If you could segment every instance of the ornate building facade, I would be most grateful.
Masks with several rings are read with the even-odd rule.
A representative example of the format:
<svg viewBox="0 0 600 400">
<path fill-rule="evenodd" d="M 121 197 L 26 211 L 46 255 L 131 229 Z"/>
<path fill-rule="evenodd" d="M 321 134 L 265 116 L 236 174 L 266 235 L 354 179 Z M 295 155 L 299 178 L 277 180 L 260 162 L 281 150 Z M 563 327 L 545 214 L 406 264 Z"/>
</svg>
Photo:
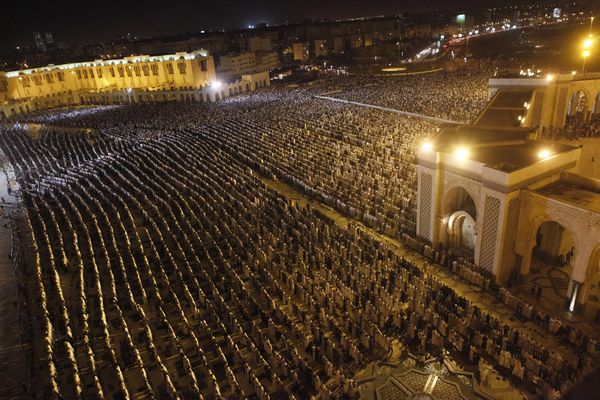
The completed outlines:
<svg viewBox="0 0 600 400">
<path fill-rule="evenodd" d="M 512 79 L 502 82 L 496 79 L 490 83 L 496 86 L 493 96 L 485 109 L 471 125 L 446 125 L 429 141 L 423 143 L 418 153 L 417 235 L 438 247 L 456 250 L 496 277 L 496 281 L 503 284 L 524 282 L 532 271 L 552 267 L 568 277 L 563 294 L 566 306 L 571 310 L 584 307 L 590 298 L 591 290 L 598 287 L 600 276 L 600 181 L 574 172 L 581 155 L 581 148 L 540 138 L 544 120 L 563 124 L 568 114 L 586 120 L 597 110 L 586 103 L 578 115 L 573 109 L 579 106 L 576 93 L 584 89 L 590 99 L 600 87 L 600 79 L 562 79 L 558 76 L 555 83 L 550 79 L 539 82 L 544 86 L 537 88 L 528 83 Z"/>
<path fill-rule="evenodd" d="M 0 118 L 41 109 L 82 104 L 139 102 L 144 101 L 215 101 L 234 94 L 255 89 L 269 84 L 268 73 L 261 72 L 237 77 L 226 83 L 217 80 L 213 58 L 206 50 L 191 51 L 159 56 L 134 56 L 111 60 L 104 60 L 48 66 L 34 69 L 0 72 Z"/>
</svg>

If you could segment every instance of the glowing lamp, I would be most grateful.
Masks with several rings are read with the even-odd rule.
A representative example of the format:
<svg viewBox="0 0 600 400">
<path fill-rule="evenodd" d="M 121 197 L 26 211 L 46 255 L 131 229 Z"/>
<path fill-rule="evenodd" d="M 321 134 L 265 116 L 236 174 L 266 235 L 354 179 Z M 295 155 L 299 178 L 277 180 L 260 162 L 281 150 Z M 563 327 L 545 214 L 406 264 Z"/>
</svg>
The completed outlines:
<svg viewBox="0 0 600 400">
<path fill-rule="evenodd" d="M 460 148 L 455 149 L 454 154 L 455 158 L 459 159 L 460 160 L 465 160 L 468 158 L 469 154 L 469 152 L 467 148 L 463 147 L 458 147 Z"/>
<path fill-rule="evenodd" d="M 551 74 L 549 74 L 546 76 L 546 80 L 548 81 L 552 81 L 554 78 L 555 77 Z"/>
<path fill-rule="evenodd" d="M 593 44 L 593 40 L 592 38 L 588 38 L 583 41 L 583 48 L 586 49 L 590 49 Z"/>
<path fill-rule="evenodd" d="M 221 88 L 222 84 L 222 82 L 217 80 L 216 80 L 211 83 L 211 87 L 214 89 L 218 89 Z"/>
<path fill-rule="evenodd" d="M 584 58 L 588 58 L 590 55 L 591 54 L 589 50 L 584 50 L 582 53 L 582 57 Z"/>
<path fill-rule="evenodd" d="M 429 151 L 433 150 L 433 144 L 431 142 L 427 141 L 426 141 L 421 144 L 421 150 L 429 152 Z"/>
<path fill-rule="evenodd" d="M 551 156 L 552 153 L 547 149 L 543 149 L 538 152 L 538 158 L 542 160 L 546 159 Z"/>
</svg>

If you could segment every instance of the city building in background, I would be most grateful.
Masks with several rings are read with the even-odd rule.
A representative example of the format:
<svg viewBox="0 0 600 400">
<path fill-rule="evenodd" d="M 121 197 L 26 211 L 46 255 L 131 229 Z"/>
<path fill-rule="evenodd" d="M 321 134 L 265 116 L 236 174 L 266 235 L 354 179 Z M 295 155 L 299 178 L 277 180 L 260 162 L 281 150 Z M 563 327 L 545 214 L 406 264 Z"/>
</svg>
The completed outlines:
<svg viewBox="0 0 600 400">
<path fill-rule="evenodd" d="M 0 109 L 3 117 L 48 108 L 81 104 L 148 101 L 216 101 L 231 95 L 252 90 L 269 84 L 268 72 L 256 71 L 253 53 L 239 65 L 239 74 L 232 80 L 226 83 L 217 80 L 213 58 L 207 50 L 198 50 L 189 53 L 185 52 L 158 56 L 133 56 L 120 59 L 98 60 L 87 62 L 48 66 L 40 68 L 0 72 Z"/>
<path fill-rule="evenodd" d="M 35 45 L 37 49 L 38 50 L 42 52 L 46 51 L 46 48 L 43 35 L 39 32 L 34 32 L 33 34 Z"/>
</svg>

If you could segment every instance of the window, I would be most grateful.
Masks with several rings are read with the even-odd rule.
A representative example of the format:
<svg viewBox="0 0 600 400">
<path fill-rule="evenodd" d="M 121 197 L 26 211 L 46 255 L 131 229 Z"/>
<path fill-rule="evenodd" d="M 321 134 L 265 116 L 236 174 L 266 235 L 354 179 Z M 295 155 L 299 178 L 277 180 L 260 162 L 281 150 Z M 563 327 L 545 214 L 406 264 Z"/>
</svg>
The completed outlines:
<svg viewBox="0 0 600 400">
<path fill-rule="evenodd" d="M 48 84 L 50 84 L 54 83 L 54 79 L 51 73 L 46 73 L 44 76 L 45 79 Z"/>
<path fill-rule="evenodd" d="M 154 76 L 158 76 L 158 66 L 157 64 L 153 64 L 151 65 L 152 73 Z"/>
<path fill-rule="evenodd" d="M 64 82 L 64 73 L 63 71 L 60 71 L 56 72 L 56 78 L 57 78 L 59 82 Z"/>
<path fill-rule="evenodd" d="M 77 79 L 81 79 L 81 71 L 79 70 L 76 71 Z"/>
<path fill-rule="evenodd" d="M 169 62 L 169 63 L 166 64 L 166 66 L 168 74 L 172 74 L 174 73 L 173 68 L 173 64 Z"/>
<path fill-rule="evenodd" d="M 97 68 L 96 73 L 98 78 L 102 78 L 103 77 L 103 73 L 102 68 Z"/>
<path fill-rule="evenodd" d="M 84 79 L 87 79 L 88 77 L 88 72 L 85 68 L 83 71 L 82 69 L 82 74 Z"/>
<path fill-rule="evenodd" d="M 114 67 L 110 67 L 109 70 L 111 77 L 113 77 L 114 79 L 115 75 L 115 71 Z"/>
<path fill-rule="evenodd" d="M 24 88 L 30 87 L 30 77 L 28 76 L 21 76 L 22 79 L 20 79 L 21 83 Z"/>
<path fill-rule="evenodd" d="M 140 75 L 140 73 L 141 69 L 139 65 L 135 65 L 134 68 L 135 74 L 138 78 Z"/>
<path fill-rule="evenodd" d="M 0 80 L 0 91 L 4 92 L 7 91 L 8 87 L 8 83 L 6 81 L 2 80 L 1 82 Z"/>
<path fill-rule="evenodd" d="M 91 69 L 90 68 L 89 73 L 90 78 L 92 78 L 92 80 L 95 76 L 93 69 Z"/>
<path fill-rule="evenodd" d="M 185 62 L 178 62 L 177 64 L 179 72 L 181 75 L 185 75 L 186 71 L 186 66 Z"/>
<path fill-rule="evenodd" d="M 121 78 L 124 77 L 124 68 L 123 66 L 119 66 L 118 69 L 118 73 Z"/>
<path fill-rule="evenodd" d="M 145 63 L 142 67 L 142 69 L 144 76 L 149 76 L 149 66 L 146 64 Z"/>
<path fill-rule="evenodd" d="M 37 75 L 33 75 L 33 79 L 34 83 L 36 86 L 40 86 L 42 85 L 42 81 L 41 76 L 36 74 Z"/>
<path fill-rule="evenodd" d="M 132 66 L 128 66 L 126 70 L 127 74 L 128 77 L 132 77 L 133 75 L 133 73 Z"/>
<path fill-rule="evenodd" d="M 207 61 L 205 60 L 200 60 L 200 65 L 201 71 L 206 72 L 208 68 L 207 67 Z"/>
</svg>

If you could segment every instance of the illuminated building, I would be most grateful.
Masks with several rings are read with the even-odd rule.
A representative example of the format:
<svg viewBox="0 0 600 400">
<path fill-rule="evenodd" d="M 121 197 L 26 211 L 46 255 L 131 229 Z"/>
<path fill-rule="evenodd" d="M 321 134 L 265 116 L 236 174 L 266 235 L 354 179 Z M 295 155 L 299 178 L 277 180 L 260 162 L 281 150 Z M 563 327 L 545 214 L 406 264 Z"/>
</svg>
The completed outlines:
<svg viewBox="0 0 600 400">
<path fill-rule="evenodd" d="M 255 53 L 251 52 L 243 52 L 245 53 L 224 55 L 220 57 L 220 65 L 218 69 L 220 75 L 239 75 L 253 73 L 257 67 Z"/>
<path fill-rule="evenodd" d="M 293 54 L 294 60 L 304 62 L 308 60 L 309 58 L 309 52 L 307 43 L 301 42 L 297 42 L 292 44 Z"/>
<path fill-rule="evenodd" d="M 324 40 L 316 40 L 315 42 L 314 40 L 315 52 L 315 57 L 317 58 L 322 57 L 326 57 L 328 54 L 327 42 Z"/>
<path fill-rule="evenodd" d="M 272 52 L 256 52 L 256 62 L 258 70 L 271 70 L 276 68 L 280 65 L 279 58 L 277 52 L 270 51 Z"/>
<path fill-rule="evenodd" d="M 475 123 L 486 124 L 486 119 L 503 116 L 507 124 L 513 123 L 525 127 L 539 127 L 543 129 L 563 128 L 568 117 L 580 116 L 583 121 L 589 121 L 592 115 L 600 112 L 600 74 L 590 74 L 584 75 L 577 73 L 556 74 L 533 71 L 521 71 L 520 75 L 514 76 L 502 76 L 491 79 L 489 83 L 489 90 L 490 96 L 502 90 L 515 92 L 514 96 L 519 96 L 523 98 L 519 105 L 511 109 L 503 107 L 496 107 L 491 101 Z M 523 116 L 521 123 L 516 122 L 519 115 Z"/>
<path fill-rule="evenodd" d="M 34 69 L 0 72 L 0 117 L 23 113 L 41 109 L 82 104 L 104 104 L 146 101 L 215 101 L 239 93 L 253 90 L 269 84 L 268 72 L 250 71 L 225 84 L 217 92 L 210 84 L 216 80 L 216 76 L 213 58 L 206 50 L 188 52 L 157 56 L 133 56 L 120 59 L 104 60 L 48 66 Z"/>
<path fill-rule="evenodd" d="M 586 171 L 580 168 L 582 148 L 541 139 L 543 127 L 564 126 L 566 115 L 573 115 L 588 121 L 592 112 L 599 112 L 598 103 L 590 104 L 580 101 L 579 92 L 583 91 L 589 99 L 600 99 L 600 79 L 581 79 L 570 74 L 549 77 L 490 79 L 490 86 L 493 96 L 483 112 L 469 125 L 446 125 L 430 140 L 420 145 L 418 157 L 417 235 L 430 243 L 434 249 L 442 247 L 464 255 L 490 274 L 501 284 L 523 282 L 539 265 L 559 265 L 569 279 L 565 283 L 564 302 L 570 311 L 584 309 L 590 298 L 590 292 L 600 275 L 600 182 L 585 176 Z"/>
</svg>

